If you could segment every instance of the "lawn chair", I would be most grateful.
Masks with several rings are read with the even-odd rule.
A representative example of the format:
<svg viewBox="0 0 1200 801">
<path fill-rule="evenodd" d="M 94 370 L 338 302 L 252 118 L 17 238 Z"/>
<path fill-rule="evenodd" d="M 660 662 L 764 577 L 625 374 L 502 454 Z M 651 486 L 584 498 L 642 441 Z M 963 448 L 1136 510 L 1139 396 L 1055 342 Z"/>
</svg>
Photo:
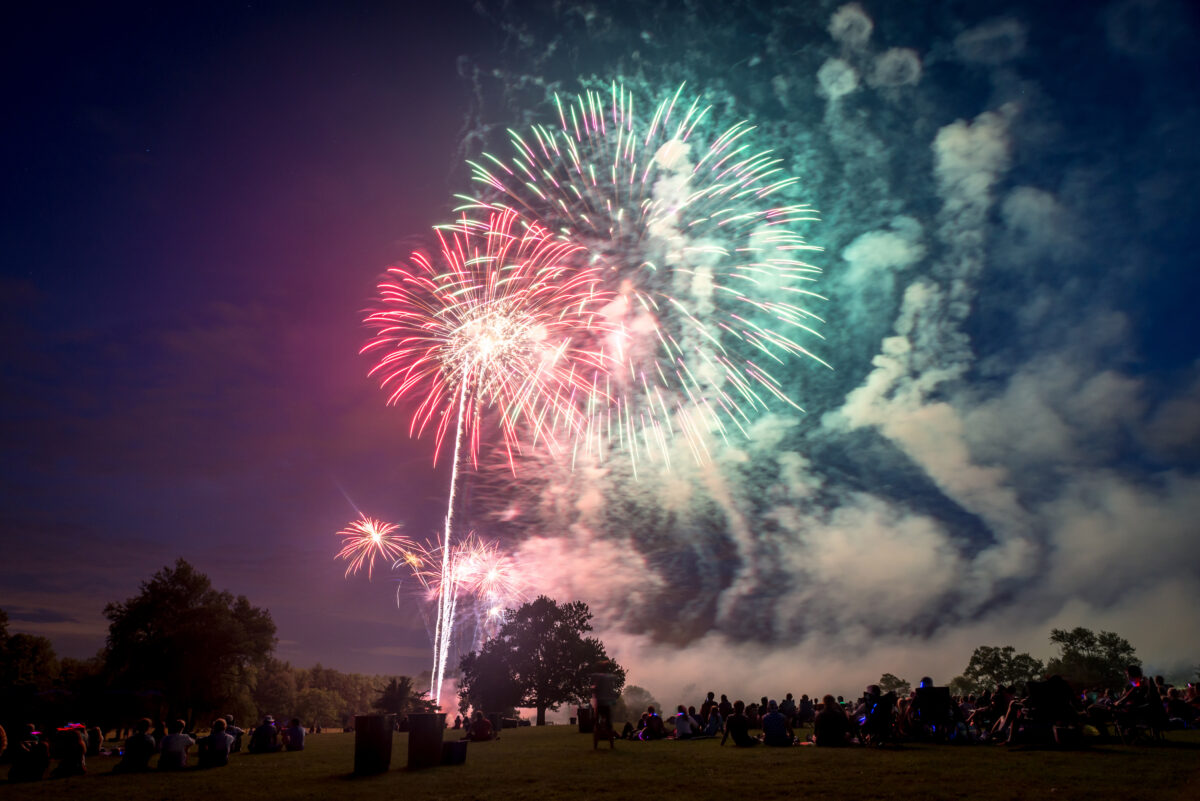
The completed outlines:
<svg viewBox="0 0 1200 801">
<path fill-rule="evenodd" d="M 1171 725 L 1164 705 L 1155 690 L 1151 687 L 1147 693 L 1146 702 L 1123 709 L 1115 710 L 1115 727 L 1123 744 L 1128 745 L 1143 743 L 1156 743 L 1164 740 L 1164 733 Z"/>
<path fill-rule="evenodd" d="M 948 687 L 931 687 L 920 687 L 916 690 L 911 709 L 911 718 L 914 724 L 913 734 L 919 738 L 929 739 L 935 742 L 945 742 L 954 734 L 957 723 L 956 708 L 952 700 Z"/>
</svg>

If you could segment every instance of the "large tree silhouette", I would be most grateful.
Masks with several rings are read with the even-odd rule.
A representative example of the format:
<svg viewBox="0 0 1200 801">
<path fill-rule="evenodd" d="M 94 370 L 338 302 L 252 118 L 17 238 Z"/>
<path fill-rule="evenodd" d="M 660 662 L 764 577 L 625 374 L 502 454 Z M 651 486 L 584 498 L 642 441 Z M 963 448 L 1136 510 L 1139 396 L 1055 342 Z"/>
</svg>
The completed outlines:
<svg viewBox="0 0 1200 801">
<path fill-rule="evenodd" d="M 207 576 L 195 570 L 189 563 L 180 558 L 173 567 L 165 567 L 141 585 L 140 593 L 122 603 L 108 603 L 104 612 L 110 623 L 105 662 L 118 686 L 128 690 L 161 692 L 168 709 L 189 718 L 221 711 L 223 706 L 242 694 L 253 675 L 252 668 L 265 662 L 275 643 L 275 626 L 267 610 L 253 607 L 245 597 L 215 590 Z"/>
<path fill-rule="evenodd" d="M 505 622 L 495 638 L 486 643 L 478 653 L 473 652 L 464 657 L 460 665 L 463 674 L 460 695 L 464 702 L 491 711 L 517 706 L 535 708 L 537 713 L 537 725 L 544 725 L 546 711 L 556 709 L 564 703 L 586 700 L 590 694 L 590 673 L 600 670 L 616 674 L 618 692 L 624 682 L 625 670 L 609 659 L 601 642 L 596 638 L 582 636 L 592 629 L 590 622 L 592 616 L 585 602 L 574 602 L 561 605 L 544 595 L 535 600 L 505 612 Z"/>
</svg>

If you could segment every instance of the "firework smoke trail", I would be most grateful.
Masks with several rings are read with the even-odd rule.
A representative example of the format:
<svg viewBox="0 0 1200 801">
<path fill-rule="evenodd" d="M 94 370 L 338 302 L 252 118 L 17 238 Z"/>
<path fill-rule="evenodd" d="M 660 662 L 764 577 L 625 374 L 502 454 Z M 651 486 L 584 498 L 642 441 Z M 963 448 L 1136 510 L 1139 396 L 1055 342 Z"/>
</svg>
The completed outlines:
<svg viewBox="0 0 1200 801">
<path fill-rule="evenodd" d="M 451 421 L 455 427 L 451 477 L 442 543 L 442 572 L 439 584 L 431 696 L 438 702 L 454 623 L 456 601 L 451 566 L 453 516 L 464 438 L 473 464 L 477 465 L 481 426 L 485 415 L 495 409 L 510 463 L 520 449 L 518 427 L 528 427 L 533 441 L 555 447 L 561 431 L 572 437 L 581 424 L 575 399 L 580 393 L 594 394 L 598 374 L 605 367 L 603 354 L 581 347 L 580 334 L 600 324 L 598 309 L 611 300 L 599 288 L 600 278 L 594 269 L 575 263 L 581 247 L 552 236 L 537 223 L 522 219 L 510 209 L 489 213 L 486 222 L 465 217 L 439 229 L 440 267 L 422 253 L 414 253 L 408 265 L 391 268 L 379 287 L 380 307 L 365 319 L 377 332 L 362 352 L 383 352 L 372 372 L 390 392 L 389 404 L 414 395 L 420 400 L 410 423 L 410 434 L 418 436 L 432 423 L 436 427 L 435 462 Z"/>
<path fill-rule="evenodd" d="M 805 251 L 818 250 L 793 229 L 816 218 L 809 206 L 773 202 L 798 180 L 781 175 L 780 158 L 751 146 L 753 127 L 743 121 L 716 135 L 704 135 L 709 108 L 679 103 L 683 87 L 657 105 L 648 123 L 636 114 L 634 94 L 614 82 L 607 92 L 589 91 L 565 103 L 556 96 L 559 126 L 535 125 L 525 134 L 509 130 L 514 153 L 507 161 L 488 154 L 471 165 L 474 179 L 487 187 L 481 197 L 464 197 L 466 209 L 518 209 L 589 250 L 616 298 L 604 311 L 610 330 L 597 346 L 609 366 L 585 402 L 587 423 L 575 445 L 577 453 L 600 457 L 615 442 L 628 452 L 635 465 L 655 452 L 668 461 L 668 440 L 682 434 L 696 459 L 706 459 L 709 432 L 725 437 L 733 428 L 742 431 L 774 399 L 800 410 L 770 367 L 802 355 L 829 367 L 798 340 L 802 336 L 823 337 L 813 328 L 823 320 L 802 303 L 825 300 L 806 286 L 820 270 L 802 259 Z"/>
</svg>

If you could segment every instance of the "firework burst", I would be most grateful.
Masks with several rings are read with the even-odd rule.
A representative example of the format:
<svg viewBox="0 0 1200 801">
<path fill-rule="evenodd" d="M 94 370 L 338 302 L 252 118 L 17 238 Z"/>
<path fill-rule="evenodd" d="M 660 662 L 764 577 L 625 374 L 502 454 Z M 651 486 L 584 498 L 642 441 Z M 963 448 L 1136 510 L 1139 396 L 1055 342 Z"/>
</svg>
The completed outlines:
<svg viewBox="0 0 1200 801">
<path fill-rule="evenodd" d="M 521 440 L 517 426 L 527 424 L 533 440 L 554 444 L 561 430 L 573 438 L 584 423 L 574 396 L 580 392 L 594 393 L 604 356 L 579 345 L 582 335 L 600 322 L 597 312 L 607 301 L 595 270 L 575 263 L 580 247 L 551 235 L 536 222 L 521 219 L 513 210 L 494 210 L 482 221 L 466 217 L 437 231 L 441 250 L 437 263 L 417 252 L 406 265 L 392 268 L 379 286 L 379 306 L 365 320 L 377 333 L 362 350 L 380 358 L 371 372 L 390 393 L 389 404 L 411 397 L 416 405 L 409 432 L 417 436 L 434 426 L 436 460 L 453 421 L 454 443 L 439 574 L 431 696 L 439 701 L 458 600 L 451 553 L 456 488 L 464 438 L 472 464 L 477 464 L 482 422 L 487 412 L 495 411 L 511 462 Z"/>
<path fill-rule="evenodd" d="M 493 409 L 510 456 L 519 444 L 518 428 L 524 422 L 537 438 L 555 444 L 556 432 L 577 429 L 581 423 L 574 400 L 580 393 L 593 393 L 598 373 L 605 365 L 603 354 L 584 347 L 604 320 L 598 314 L 612 299 L 600 289 L 600 271 L 580 265 L 581 247 L 558 239 L 536 223 L 523 220 L 509 209 L 490 214 L 485 222 L 464 218 L 437 231 L 441 257 L 434 263 L 423 253 L 414 253 L 406 265 L 391 268 L 379 287 L 379 306 L 365 320 L 377 333 L 362 350 L 379 356 L 372 373 L 389 392 L 389 404 L 411 397 L 415 405 L 409 432 L 418 437 L 431 426 L 436 430 L 435 460 L 442 449 L 446 435 L 461 406 L 462 428 L 472 463 L 477 463 L 482 420 Z"/>
<path fill-rule="evenodd" d="M 807 357 L 827 366 L 803 341 L 820 338 L 813 304 L 823 300 L 811 287 L 819 270 L 804 259 L 815 248 L 796 230 L 817 217 L 810 207 L 781 201 L 798 179 L 784 176 L 780 158 L 751 146 L 753 127 L 743 121 L 721 132 L 709 130 L 709 109 L 696 100 L 681 103 L 682 88 L 660 102 L 647 119 L 636 112 L 634 94 L 615 82 L 606 92 L 590 91 L 566 101 L 556 97 L 558 125 L 535 125 L 525 133 L 510 131 L 513 153 L 507 160 L 487 154 L 471 166 L 474 179 L 486 187 L 481 197 L 464 197 L 465 209 L 518 210 L 586 248 L 614 298 L 602 311 L 605 323 L 593 344 L 605 362 L 590 393 L 582 397 L 584 421 L 575 445 L 599 456 L 615 441 L 637 462 L 656 451 L 668 459 L 668 441 L 681 433 L 697 458 L 705 458 L 707 433 L 741 430 L 774 399 L 800 409 L 773 370 L 795 357 Z"/>
<path fill-rule="evenodd" d="M 523 601 L 529 578 L 520 569 L 511 556 L 503 552 L 498 543 L 485 541 L 472 532 L 451 547 L 447 569 L 443 574 L 441 546 L 429 547 L 415 546 L 407 550 L 393 565 L 394 569 L 406 572 L 418 581 L 423 599 L 437 603 L 440 598 L 452 598 L 450 615 L 455 620 L 462 618 L 473 623 L 468 650 L 478 647 L 492 635 L 503 621 L 503 611 Z M 398 587 L 398 604 L 402 590 Z"/>
<path fill-rule="evenodd" d="M 391 563 L 403 557 L 407 550 L 415 547 L 411 541 L 399 534 L 400 526 L 381 521 L 364 515 L 337 533 L 343 540 L 343 546 L 337 557 L 348 561 L 346 576 L 354 575 L 365 565 L 370 579 L 376 558 Z"/>
</svg>

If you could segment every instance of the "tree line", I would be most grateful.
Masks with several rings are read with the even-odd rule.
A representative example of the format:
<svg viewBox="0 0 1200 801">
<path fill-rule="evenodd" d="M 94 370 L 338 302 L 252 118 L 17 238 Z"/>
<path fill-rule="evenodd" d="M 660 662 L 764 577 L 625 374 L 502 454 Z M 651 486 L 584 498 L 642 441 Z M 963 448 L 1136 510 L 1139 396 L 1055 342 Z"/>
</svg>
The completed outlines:
<svg viewBox="0 0 1200 801">
<path fill-rule="evenodd" d="M 1028 683 L 1058 674 L 1075 688 L 1104 690 L 1122 688 L 1126 682 L 1125 668 L 1130 665 L 1143 666 L 1131 642 L 1114 632 L 1106 631 L 1095 632 L 1082 626 L 1071 629 L 1052 629 L 1049 640 L 1058 650 L 1057 654 L 1045 662 L 1026 653 L 1018 653 L 1014 646 L 980 646 L 975 649 L 964 671 L 949 682 L 950 691 L 957 695 L 978 695 L 1002 685 L 1023 690 Z M 884 673 L 878 682 L 883 692 L 893 691 L 905 696 L 911 689 L 911 683 L 890 673 Z M 1200 665 L 1195 672 L 1200 679 Z"/>
<path fill-rule="evenodd" d="M 32 721 L 90 721 L 113 729 L 145 716 L 156 720 L 175 716 L 191 722 L 209 720 L 228 713 L 247 723 L 268 714 L 299 717 L 308 725 L 342 727 L 354 715 L 379 710 L 402 713 L 428 704 L 424 694 L 414 690 L 412 678 L 345 673 L 319 665 L 302 669 L 273 657 L 277 630 L 268 610 L 253 606 L 246 597 L 216 590 L 208 577 L 182 559 L 159 571 L 131 599 L 107 604 L 104 613 L 110 624 L 105 646 L 91 659 L 58 658 L 48 638 L 10 631 L 7 613 L 0 609 L 0 706 L 6 726 Z"/>
</svg>

